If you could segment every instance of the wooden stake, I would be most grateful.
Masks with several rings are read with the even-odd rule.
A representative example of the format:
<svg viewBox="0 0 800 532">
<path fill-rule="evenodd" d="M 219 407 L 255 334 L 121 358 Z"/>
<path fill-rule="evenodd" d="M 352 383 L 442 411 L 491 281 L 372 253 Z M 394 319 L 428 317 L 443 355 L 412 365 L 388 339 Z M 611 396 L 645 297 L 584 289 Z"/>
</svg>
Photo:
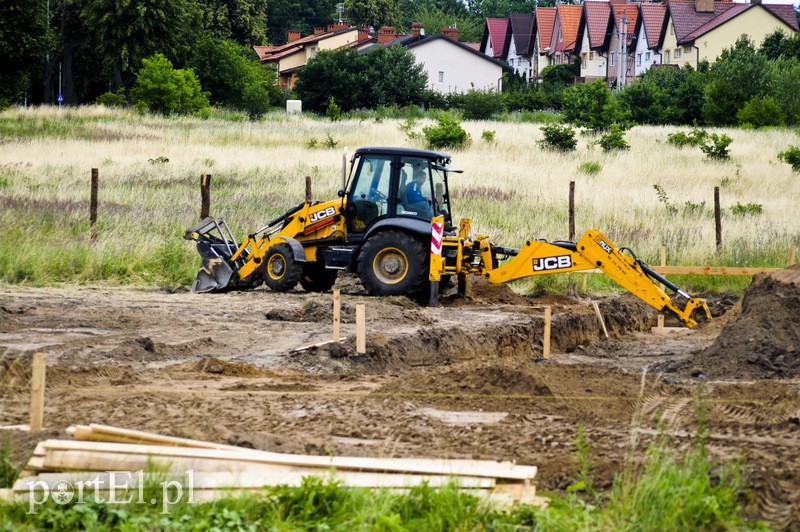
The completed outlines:
<svg viewBox="0 0 800 532">
<path fill-rule="evenodd" d="M 661 268 L 666 267 L 666 247 L 661 245 L 660 250 L 660 264 Z M 660 288 L 663 292 L 665 290 L 665 286 L 663 283 L 659 283 Z"/>
<path fill-rule="evenodd" d="M 575 189 L 575 181 L 570 181 L 569 186 L 569 240 L 574 242 L 575 236 L 575 207 L 574 203 Z"/>
<path fill-rule="evenodd" d="M 716 247 L 718 251 L 721 248 L 722 244 L 722 233 L 721 216 L 720 203 L 719 186 L 714 187 L 714 201 L 715 217 L 716 239 Z"/>
<path fill-rule="evenodd" d="M 210 216 L 210 184 L 211 174 L 202 174 L 200 182 L 201 186 L 201 205 L 200 218 L 201 220 Z"/>
<path fill-rule="evenodd" d="M 340 289 L 333 289 L 333 331 L 332 338 L 334 342 L 338 342 L 340 339 L 340 323 L 341 301 Z"/>
<path fill-rule="evenodd" d="M 96 167 L 91 169 L 90 212 L 90 237 L 92 241 L 96 241 L 97 235 L 97 230 L 96 226 L 97 222 L 97 207 L 98 199 L 99 177 L 99 171 Z"/>
<path fill-rule="evenodd" d="M 551 307 L 547 305 L 544 309 L 544 322 L 543 345 L 543 355 L 544 359 L 548 360 L 550 359 L 551 343 Z"/>
<path fill-rule="evenodd" d="M 585 293 L 587 292 L 588 276 L 589 275 L 588 273 L 584 273 L 583 276 L 583 292 Z"/>
<path fill-rule="evenodd" d="M 665 319 L 663 314 L 658 314 L 657 319 L 657 328 L 662 329 L 664 328 Z"/>
<path fill-rule="evenodd" d="M 599 323 L 604 334 L 606 338 L 610 338 L 605 324 L 604 319 L 600 311 L 599 306 L 597 302 L 592 302 L 592 305 Z"/>
<path fill-rule="evenodd" d="M 30 432 L 38 432 L 42 431 L 43 421 L 44 396 L 46 369 L 46 353 L 37 353 L 33 354 L 32 370 L 30 412 Z"/>
<path fill-rule="evenodd" d="M 356 304 L 356 318 L 357 354 L 366 354 L 366 344 L 365 321 L 365 304 Z"/>
<path fill-rule="evenodd" d="M 305 180 L 305 200 L 308 204 L 312 202 L 311 177 L 306 175 Z"/>
<path fill-rule="evenodd" d="M 791 266 L 795 265 L 795 247 L 791 247 L 789 251 L 789 266 Z"/>
</svg>

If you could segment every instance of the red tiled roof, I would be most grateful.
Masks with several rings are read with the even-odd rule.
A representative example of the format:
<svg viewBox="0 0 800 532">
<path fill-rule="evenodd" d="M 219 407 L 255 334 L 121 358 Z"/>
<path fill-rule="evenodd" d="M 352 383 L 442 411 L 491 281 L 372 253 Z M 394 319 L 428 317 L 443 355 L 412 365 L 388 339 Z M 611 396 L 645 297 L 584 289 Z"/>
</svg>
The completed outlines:
<svg viewBox="0 0 800 532">
<path fill-rule="evenodd" d="M 337 34 L 345 33 L 351 31 L 358 31 L 357 27 L 353 26 L 335 31 L 318 34 L 312 34 L 289 42 L 283 45 L 277 46 L 252 46 L 262 62 L 269 61 L 274 61 L 296 52 L 304 47 L 303 45 L 320 41 Z"/>
<path fill-rule="evenodd" d="M 614 4 L 613 7 L 616 28 L 620 31 L 623 30 L 621 21 L 623 12 L 627 20 L 628 45 L 630 45 L 635 37 L 634 29 L 635 29 L 639 14 L 639 8 L 638 4 Z"/>
<path fill-rule="evenodd" d="M 766 4 L 762 3 L 761 6 L 787 24 L 796 31 L 800 31 L 800 25 L 798 22 L 796 14 L 794 9 L 794 5 L 790 3 L 786 4 Z"/>
<path fill-rule="evenodd" d="M 666 20 L 666 5 L 662 4 L 644 3 L 641 6 L 642 22 L 645 28 L 645 32 L 648 48 L 656 48 L 659 44 L 661 33 Z"/>
<path fill-rule="evenodd" d="M 480 43 L 462 43 L 465 45 L 473 49 L 474 50 L 479 51 L 480 49 Z"/>
<path fill-rule="evenodd" d="M 715 17 L 693 31 L 682 39 L 678 40 L 678 43 L 689 42 L 693 41 L 698 37 L 725 23 L 750 8 L 755 6 L 755 4 L 735 4 L 728 9 L 717 15 L 715 6 Z"/>
<path fill-rule="evenodd" d="M 500 58 L 506 56 L 505 44 L 506 36 L 509 31 L 509 19 L 499 18 L 487 18 L 484 31 L 484 35 L 481 44 L 481 51 L 485 52 L 487 44 L 491 43 L 493 58 Z M 489 40 L 487 41 L 487 36 Z"/>
<path fill-rule="evenodd" d="M 588 31 L 589 46 L 593 49 L 603 46 L 606 42 L 611 13 L 610 4 L 608 1 L 600 1 L 588 0 L 584 2 L 586 26 L 584 31 Z"/>
<path fill-rule="evenodd" d="M 565 50 L 573 50 L 574 48 L 583 7 L 579 5 L 565 5 L 561 4 L 557 6 L 558 12 L 564 39 L 564 44 Z"/>
<path fill-rule="evenodd" d="M 549 47 L 554 27 L 556 11 L 556 7 L 536 7 L 535 12 L 535 23 L 539 35 L 540 53 L 543 53 L 544 48 Z"/>
<path fill-rule="evenodd" d="M 514 41 L 516 50 L 518 55 L 527 55 L 532 34 L 534 16 L 533 13 L 513 14 L 510 14 L 510 27 Z"/>
<path fill-rule="evenodd" d="M 736 5 L 745 7 L 750 4 L 735 4 L 727 2 L 715 2 L 714 6 L 715 12 L 704 12 L 698 13 L 695 8 L 695 1 L 688 1 L 672 0 L 668 5 L 668 11 L 674 25 L 676 38 L 678 43 L 682 43 L 686 40 L 687 36 Z"/>
</svg>

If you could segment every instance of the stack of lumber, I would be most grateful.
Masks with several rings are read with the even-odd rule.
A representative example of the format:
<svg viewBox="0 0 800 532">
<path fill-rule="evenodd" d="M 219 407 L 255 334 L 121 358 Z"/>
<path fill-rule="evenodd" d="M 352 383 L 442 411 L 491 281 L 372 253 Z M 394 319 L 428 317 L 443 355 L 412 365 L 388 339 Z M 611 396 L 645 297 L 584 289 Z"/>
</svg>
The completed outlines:
<svg viewBox="0 0 800 532">
<path fill-rule="evenodd" d="M 405 489 L 425 483 L 434 488 L 454 481 L 459 487 L 502 504 L 526 503 L 537 504 L 542 501 L 535 496 L 536 467 L 517 465 L 511 462 L 405 458 L 377 458 L 303 455 L 275 453 L 93 424 L 69 427 L 68 431 L 76 440 L 47 440 L 38 444 L 33 456 L 12 489 L 12 496 L 24 496 L 43 482 L 49 487 L 59 482 L 100 481 L 107 487 L 110 473 L 128 473 L 129 487 L 136 490 L 136 472 L 156 471 L 184 477 L 190 472 L 195 502 L 246 492 L 254 492 L 266 486 L 278 485 L 299 486 L 304 477 L 317 476 L 334 479 L 347 487 Z"/>
</svg>

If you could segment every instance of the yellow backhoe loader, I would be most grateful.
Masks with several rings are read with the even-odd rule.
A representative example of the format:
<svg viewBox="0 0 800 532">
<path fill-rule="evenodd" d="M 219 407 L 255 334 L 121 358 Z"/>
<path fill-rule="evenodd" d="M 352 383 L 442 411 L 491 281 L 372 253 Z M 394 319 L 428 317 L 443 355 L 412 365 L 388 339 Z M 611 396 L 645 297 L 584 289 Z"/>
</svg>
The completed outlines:
<svg viewBox="0 0 800 532">
<path fill-rule="evenodd" d="M 465 293 L 469 275 L 483 275 L 490 283 L 504 283 L 531 276 L 599 269 L 622 286 L 659 311 L 673 315 L 688 327 L 696 326 L 695 313 L 702 310 L 710 320 L 710 313 L 704 299 L 693 298 L 653 270 L 628 248 L 619 248 L 597 230 L 589 230 L 576 242 L 527 241 L 520 250 L 493 244 L 486 236 L 471 237 L 472 220 L 462 219 L 457 228 L 453 225 L 448 175 L 460 171 L 450 168 L 451 157 L 445 153 L 400 148 L 368 147 L 355 150 L 347 174 L 346 155 L 343 159 L 342 186 L 337 199 L 323 202 L 304 202 L 285 212 L 238 244 L 225 220 L 209 217 L 188 229 L 183 238 L 195 241 L 204 262 L 191 288 L 195 292 L 254 288 L 263 283 L 275 291 L 289 291 L 299 283 L 306 291 L 326 291 L 332 287 L 339 271 L 356 272 L 369 294 L 421 296 L 432 306 L 437 303 L 440 284 L 457 277 L 459 293 Z M 670 298 L 657 283 L 675 292 L 677 300 L 686 300 L 682 306 Z"/>
</svg>

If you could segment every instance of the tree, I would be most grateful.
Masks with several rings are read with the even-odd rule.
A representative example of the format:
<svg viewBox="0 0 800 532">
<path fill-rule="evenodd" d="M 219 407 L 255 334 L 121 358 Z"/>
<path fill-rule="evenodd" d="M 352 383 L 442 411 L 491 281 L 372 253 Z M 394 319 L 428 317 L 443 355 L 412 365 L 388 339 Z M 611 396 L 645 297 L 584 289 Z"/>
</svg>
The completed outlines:
<svg viewBox="0 0 800 532">
<path fill-rule="evenodd" d="M 173 60 L 182 65 L 190 54 L 191 46 L 196 38 L 195 28 L 200 26 L 200 12 L 194 0 L 171 0 L 167 2 L 159 0 L 85 0 L 82 13 L 85 23 L 96 33 L 98 46 L 104 58 L 114 71 L 113 90 L 117 89 L 128 82 L 142 63 L 142 59 L 159 52 L 166 54 Z"/>
<path fill-rule="evenodd" d="M 204 89 L 210 92 L 211 103 L 247 111 L 252 118 L 265 113 L 278 93 L 274 70 L 257 62 L 248 51 L 229 40 L 206 38 L 198 43 L 191 65 Z"/>
<path fill-rule="evenodd" d="M 607 130 L 614 123 L 622 122 L 624 118 L 612 93 L 603 80 L 597 80 L 593 82 L 575 85 L 565 90 L 563 97 L 563 109 L 565 119 L 579 126 L 585 127 L 593 131 Z"/>
<path fill-rule="evenodd" d="M 775 100 L 782 110 L 786 117 L 787 123 L 796 125 L 800 123 L 800 59 L 793 58 L 783 60 L 773 61 L 769 63 L 769 93 Z"/>
<path fill-rule="evenodd" d="M 667 68 L 650 69 L 642 75 L 640 79 L 625 88 L 620 97 L 620 102 L 631 114 L 632 120 L 637 123 L 658 124 L 690 124 L 700 119 L 704 98 L 703 85 L 704 75 L 687 66 L 681 69 Z"/>
<path fill-rule="evenodd" d="M 332 22 L 335 12 L 335 6 L 340 0 L 284 0 L 280 1 L 271 1 L 267 3 L 267 37 L 270 43 L 286 43 L 288 30 L 296 30 L 308 34 L 316 27 L 323 27 Z"/>
<path fill-rule="evenodd" d="M 364 85 L 365 101 L 367 108 L 379 105 L 389 106 L 394 105 L 403 106 L 421 102 L 421 95 L 427 84 L 428 79 L 422 64 L 417 63 L 414 55 L 406 49 L 400 46 L 376 47 L 365 56 L 367 78 Z"/>
<path fill-rule="evenodd" d="M 507 18 L 510 13 L 532 13 L 537 4 L 537 0 L 468 0 L 467 3 L 470 12 L 483 18 L 492 17 Z M 537 5 L 544 5 L 542 2 Z"/>
<path fill-rule="evenodd" d="M 778 30 L 766 36 L 759 50 L 760 54 L 764 55 L 767 59 L 772 60 L 794 58 L 800 59 L 800 34 L 794 33 L 790 38 L 786 33 L 781 30 Z"/>
<path fill-rule="evenodd" d="M 382 26 L 396 26 L 400 21 L 400 13 L 397 0 L 345 0 L 345 13 L 348 23 L 355 25 L 365 25 L 374 27 L 376 29 Z"/>
<path fill-rule="evenodd" d="M 138 108 L 165 114 L 195 112 L 209 107 L 208 96 L 202 92 L 199 81 L 192 70 L 175 70 L 172 64 L 164 55 L 157 53 L 151 58 L 142 59 L 143 66 L 136 76 L 136 81 L 131 93 L 132 99 Z"/>
<path fill-rule="evenodd" d="M 0 63 L 0 99 L 22 103 L 25 93 L 30 87 L 32 78 L 41 72 L 47 53 L 52 51 L 54 43 L 53 35 L 49 27 L 45 0 L 3 0 L 0 4 Z"/>
<path fill-rule="evenodd" d="M 483 21 L 473 16 L 467 15 L 461 16 L 449 13 L 435 7 L 423 7 L 414 11 L 413 21 L 422 23 L 427 34 L 432 35 L 439 34 L 442 28 L 453 27 L 458 27 L 458 40 L 464 42 L 479 42 L 481 38 L 483 29 Z"/>
<path fill-rule="evenodd" d="M 753 44 L 748 38 L 744 37 L 737 40 L 733 47 L 723 50 L 717 61 L 710 70 L 710 81 L 706 88 L 706 100 L 703 110 L 703 117 L 707 123 L 717 125 L 732 125 L 736 123 L 736 116 L 739 110 L 755 96 L 765 96 L 768 88 L 767 67 L 767 60 L 762 54 L 757 54 Z"/>
<path fill-rule="evenodd" d="M 240 44 L 252 46 L 266 44 L 267 0 L 199 0 L 204 26 L 211 36 L 223 39 L 231 39 Z"/>
</svg>

